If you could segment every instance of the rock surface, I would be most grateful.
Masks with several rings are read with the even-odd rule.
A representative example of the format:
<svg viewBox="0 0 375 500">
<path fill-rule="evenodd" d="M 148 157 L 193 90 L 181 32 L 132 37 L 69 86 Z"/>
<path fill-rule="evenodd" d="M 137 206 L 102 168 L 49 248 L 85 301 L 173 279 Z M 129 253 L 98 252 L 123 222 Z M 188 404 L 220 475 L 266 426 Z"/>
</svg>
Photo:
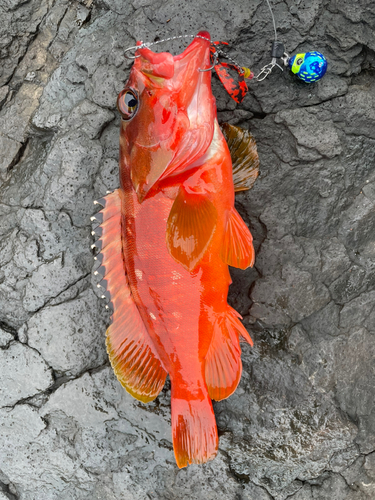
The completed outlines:
<svg viewBox="0 0 375 500">
<path fill-rule="evenodd" d="M 103 334 L 110 320 L 91 277 L 92 266 L 90 217 L 94 211 L 92 201 L 118 185 L 117 174 L 119 117 L 115 108 L 116 97 L 127 77 L 131 62 L 125 59 L 122 52 L 138 40 L 150 41 L 208 29 L 215 40 L 230 41 L 229 53 L 256 73 L 269 61 L 268 49 L 274 32 L 266 1 L 254 0 L 200 2 L 135 0 L 95 0 L 84 5 L 74 0 L 3 0 L 0 4 L 0 148 L 0 499 L 39 500 L 181 499 L 270 500 L 369 500 L 375 497 L 375 47 L 374 1 L 330 0 L 272 2 L 279 31 L 289 53 L 320 49 L 330 62 L 327 75 L 318 83 L 308 85 L 277 69 L 263 82 L 250 81 L 250 91 L 243 104 L 237 107 L 214 76 L 213 85 L 220 118 L 250 129 L 256 138 L 261 161 L 261 174 L 252 191 L 237 195 L 237 207 L 254 234 L 257 253 L 255 268 L 245 271 L 233 270 L 230 302 L 244 317 L 244 323 L 256 342 L 253 349 L 243 345 L 244 371 L 240 385 L 233 397 L 214 405 L 220 434 L 220 450 L 214 462 L 178 471 L 171 447 L 169 382 L 157 400 L 145 406 L 131 398 L 118 384 L 107 361 Z M 184 45 L 175 40 L 161 50 L 179 51 Z"/>
</svg>

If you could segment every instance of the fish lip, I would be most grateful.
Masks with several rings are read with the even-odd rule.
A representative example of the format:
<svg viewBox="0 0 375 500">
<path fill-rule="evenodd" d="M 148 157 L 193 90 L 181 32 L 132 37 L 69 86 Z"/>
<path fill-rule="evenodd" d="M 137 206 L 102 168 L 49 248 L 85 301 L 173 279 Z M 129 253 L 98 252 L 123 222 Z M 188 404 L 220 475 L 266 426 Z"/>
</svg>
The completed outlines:
<svg viewBox="0 0 375 500">
<path fill-rule="evenodd" d="M 183 58 L 186 54 L 188 52 L 192 49 L 192 45 L 197 41 L 205 39 L 211 44 L 211 40 L 210 33 L 207 31 L 199 31 L 195 36 L 190 44 L 185 48 L 183 52 L 174 56 L 173 57 L 175 62 Z"/>
</svg>

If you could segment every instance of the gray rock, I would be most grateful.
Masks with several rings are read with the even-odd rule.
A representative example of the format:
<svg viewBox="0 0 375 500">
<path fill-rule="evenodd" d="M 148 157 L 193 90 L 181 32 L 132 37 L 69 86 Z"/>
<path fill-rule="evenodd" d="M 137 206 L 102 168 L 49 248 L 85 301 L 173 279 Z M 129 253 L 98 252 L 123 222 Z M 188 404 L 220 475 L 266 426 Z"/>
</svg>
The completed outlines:
<svg viewBox="0 0 375 500">
<path fill-rule="evenodd" d="M 8 332 L 0 328 L 0 347 L 8 347 L 8 346 L 13 339 L 14 341 L 14 336 Z"/>
<path fill-rule="evenodd" d="M 177 470 L 171 445 L 169 380 L 158 399 L 146 406 L 126 394 L 107 364 L 104 339 L 109 316 L 91 288 L 92 242 L 90 216 L 97 210 L 91 202 L 118 186 L 118 152 L 120 117 L 116 110 L 116 97 L 125 82 L 132 62 L 122 54 L 138 40 L 151 42 L 176 35 L 193 35 L 200 29 L 208 29 L 213 39 L 231 42 L 224 50 L 241 65 L 249 66 L 256 75 L 269 60 L 269 45 L 274 35 L 268 4 L 259 0 L 188 2 L 97 0 L 90 2 L 4 0 L 1 5 L 0 77 L 0 367 L 0 498 L 27 500 L 197 499 L 256 500 L 371 500 L 375 497 L 374 330 L 375 321 L 374 216 L 375 189 L 374 80 L 375 24 L 371 2 L 334 1 L 272 2 L 280 40 L 289 54 L 318 49 L 328 58 L 328 72 L 321 81 L 306 86 L 287 70 L 275 69 L 264 82 L 248 81 L 249 92 L 240 106 L 234 102 L 214 75 L 212 84 L 220 118 L 251 130 L 256 139 L 261 162 L 260 176 L 251 191 L 237 195 L 236 206 L 253 233 L 256 252 L 255 269 L 233 270 L 229 301 L 244 317 L 244 323 L 254 339 L 254 348 L 242 345 L 243 375 L 235 395 L 214 405 L 220 436 L 219 454 L 212 463 Z M 178 39 L 152 48 L 177 54 L 189 41 Z"/>
<path fill-rule="evenodd" d="M 78 481 L 86 490 L 90 483 L 90 477 L 84 470 L 74 463 L 74 456 L 69 456 L 60 446 L 66 446 L 69 442 L 65 436 L 63 427 L 58 436 L 54 428 L 48 429 L 46 421 L 42 419 L 36 410 L 27 405 L 17 405 L 14 409 L 1 415 L 3 438 L 1 442 L 1 456 L 5 458 L 1 468 L 9 479 L 17 478 L 16 484 L 17 494 L 22 498 L 40 498 L 44 500 L 55 498 L 68 498 L 74 495 L 75 485 L 68 485 L 72 481 Z M 30 477 L 36 478 L 31 483 Z"/>
<path fill-rule="evenodd" d="M 5 85 L 0 88 L 0 108 L 5 101 L 8 95 L 9 91 L 9 86 Z"/>
<path fill-rule="evenodd" d="M 321 254 L 322 256 L 322 274 L 324 283 L 328 285 L 341 276 L 343 272 L 347 271 L 349 268 L 351 263 L 344 245 L 335 238 L 330 241 L 323 243 Z"/>
<path fill-rule="evenodd" d="M 85 291 L 77 299 L 54 306 L 44 308 L 33 316 L 28 323 L 28 345 L 38 350 L 49 365 L 58 373 L 70 376 L 76 375 L 90 368 L 94 368 L 104 363 L 106 359 L 106 353 L 104 343 L 104 334 L 106 327 L 104 320 L 99 321 L 93 316 L 92 311 L 100 308 L 99 301 L 92 291 Z"/>
<path fill-rule="evenodd" d="M 349 301 L 358 295 L 362 291 L 366 284 L 365 280 L 366 272 L 362 267 L 354 265 L 348 270 L 344 273 L 331 284 L 330 289 L 333 298 L 338 304 L 343 304 Z"/>
<path fill-rule="evenodd" d="M 28 340 L 28 337 L 27 324 L 23 324 L 18 330 L 17 333 L 18 339 L 21 343 L 26 344 L 27 344 Z"/>
<path fill-rule="evenodd" d="M 375 230 L 375 201 L 371 200 L 361 192 L 355 199 L 353 204 L 342 214 L 342 222 L 339 233 L 342 241 L 345 241 L 347 247 L 358 254 L 364 259 L 372 263 L 375 257 L 375 251 L 372 236 Z"/>
<path fill-rule="evenodd" d="M 342 345 L 340 350 L 337 350 L 335 363 L 336 367 L 335 374 L 337 382 L 336 389 L 336 396 L 341 408 L 354 420 L 358 422 L 359 431 L 355 441 L 359 444 L 361 450 L 365 453 L 372 451 L 375 443 L 375 431 L 373 423 L 374 408 L 373 403 L 373 387 L 375 379 L 375 368 L 373 362 L 375 351 L 373 336 L 363 329 L 359 329 L 350 336 L 346 345 Z M 366 367 L 366 371 L 361 370 L 361 365 Z"/>
<path fill-rule="evenodd" d="M 39 266 L 32 275 L 26 286 L 24 299 L 23 303 L 26 310 L 31 312 L 37 310 L 51 298 L 55 297 L 84 276 L 82 271 L 79 266 L 72 262 L 67 263 L 60 257 L 50 262 Z"/>
<path fill-rule="evenodd" d="M 20 142 L 14 140 L 0 135 L 0 148 L 3 153 L 0 160 L 0 176 L 1 180 L 5 180 L 7 177 L 7 170 L 11 168 L 12 165 L 15 161 L 22 145 Z"/>
<path fill-rule="evenodd" d="M 329 120 L 321 122 L 317 116 L 315 108 L 307 109 L 297 109 L 278 112 L 275 118 L 276 123 L 285 123 L 297 140 L 297 143 L 305 148 L 316 150 L 320 155 L 307 158 L 303 157 L 300 159 L 316 160 L 323 156 L 330 158 L 340 154 L 342 151 L 341 143 L 333 122 Z"/>
<path fill-rule="evenodd" d="M 258 319 L 267 324 L 287 324 L 300 321 L 320 309 L 329 302 L 329 293 L 326 287 L 322 284 L 314 283 L 310 274 L 288 264 L 282 268 L 282 272 L 281 277 L 263 278 L 256 282 L 251 297 L 254 302 L 250 312 L 253 317 Z"/>
<path fill-rule="evenodd" d="M 92 100 L 101 107 L 112 107 L 116 99 L 118 94 L 122 89 L 126 80 L 126 76 L 124 72 L 119 71 L 117 68 L 106 65 L 107 66 L 98 66 L 93 75 L 92 76 Z"/>
<path fill-rule="evenodd" d="M 75 421 L 82 426 L 91 428 L 103 424 L 107 421 L 114 419 L 118 415 L 118 411 L 108 404 L 108 399 L 114 396 L 113 392 L 116 391 L 112 380 L 104 384 L 112 391 L 103 398 L 100 394 L 96 394 L 97 386 L 95 382 L 99 380 L 104 381 L 103 374 L 99 373 L 93 379 L 90 375 L 85 374 L 75 381 L 65 384 L 52 395 L 47 403 L 42 410 L 42 417 L 50 413 L 50 412 L 63 411 L 66 416 L 74 418 Z M 115 401 L 118 402 L 121 398 L 120 394 L 115 394 Z M 108 368 L 106 372 L 108 375 Z"/>
<path fill-rule="evenodd" d="M 24 142 L 26 138 L 26 131 L 31 119 L 31 117 L 36 110 L 39 103 L 39 98 L 42 93 L 42 88 L 33 83 L 25 83 L 16 94 L 15 98 L 4 106 L 0 113 L 0 128 L 5 131 L 8 138 L 14 141 L 13 144 L 16 143 Z"/>
<path fill-rule="evenodd" d="M 13 343 L 5 350 L 0 350 L 1 365 L 2 367 L 0 375 L 0 407 L 15 405 L 19 401 L 32 396 L 47 389 L 53 384 L 53 380 L 51 370 L 37 351 L 19 343 Z"/>
<path fill-rule="evenodd" d="M 302 325 L 309 334 L 310 338 L 315 339 L 320 337 L 333 336 L 337 336 L 343 334 L 339 327 L 340 307 L 332 301 L 322 309 L 314 313 L 302 322 Z"/>
<path fill-rule="evenodd" d="M 356 135 L 364 135 L 373 139 L 375 138 L 375 134 L 371 125 L 373 123 L 375 116 L 374 112 L 375 96 L 375 86 L 372 84 L 370 88 L 366 89 L 361 88 L 361 86 L 353 86 L 353 87 L 344 99 L 346 109 L 348 109 L 348 113 L 345 114 L 345 129 L 347 133 L 352 133 Z"/>
<path fill-rule="evenodd" d="M 8 83 L 17 67 L 18 63 L 24 56 L 33 37 L 33 35 L 38 29 L 47 11 L 47 3 L 42 0 L 33 0 L 30 2 L 26 2 L 14 0 L 6 0 L 2 5 L 2 40 L 1 44 L 2 50 L 1 57 L 2 61 L 0 73 L 0 86 Z"/>
<path fill-rule="evenodd" d="M 109 159 L 104 160 L 101 167 L 99 177 L 96 179 L 94 187 L 96 193 L 105 193 L 108 191 L 112 191 L 118 187 L 118 175 L 119 177 L 118 161 L 111 158 L 107 158 Z"/>
<path fill-rule="evenodd" d="M 375 291 L 371 291 L 371 292 L 363 294 L 344 305 L 340 312 L 340 327 L 348 331 L 362 326 L 366 327 L 370 331 L 374 331 L 375 327 L 374 317 L 375 309 Z"/>
<path fill-rule="evenodd" d="M 374 465 L 374 452 L 365 457 L 360 457 L 352 464 L 342 472 L 342 475 L 353 490 L 359 493 L 358 498 L 372 498 L 375 492 L 374 473 L 375 470 Z"/>
<path fill-rule="evenodd" d="M 68 117 L 66 125 L 67 129 L 79 129 L 86 133 L 87 136 L 91 139 L 97 138 L 103 128 L 114 118 L 114 114 L 109 111 L 98 106 L 88 100 L 84 100 L 74 108 Z"/>
<path fill-rule="evenodd" d="M 295 241 L 291 235 L 287 235 L 279 240 L 274 240 L 267 238 L 262 245 L 262 250 L 257 259 L 256 266 L 263 276 L 272 275 L 272 276 L 280 270 L 282 266 L 288 263 L 298 264 L 302 261 L 304 254 L 302 247 L 297 243 Z"/>
</svg>

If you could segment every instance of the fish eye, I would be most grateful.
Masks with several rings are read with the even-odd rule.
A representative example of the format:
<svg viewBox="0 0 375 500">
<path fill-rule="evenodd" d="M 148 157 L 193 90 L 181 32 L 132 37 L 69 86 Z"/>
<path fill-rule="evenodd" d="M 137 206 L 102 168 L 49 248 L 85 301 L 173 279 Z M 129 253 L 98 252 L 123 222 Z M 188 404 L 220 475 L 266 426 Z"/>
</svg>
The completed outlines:
<svg viewBox="0 0 375 500">
<path fill-rule="evenodd" d="M 117 101 L 117 107 L 124 121 L 125 120 L 129 120 L 134 117 L 137 111 L 138 107 L 138 97 L 135 91 L 128 89 L 124 89 L 119 93 Z"/>
<path fill-rule="evenodd" d="M 301 65 L 303 62 L 303 58 L 299 58 L 296 62 L 297 65 Z"/>
</svg>

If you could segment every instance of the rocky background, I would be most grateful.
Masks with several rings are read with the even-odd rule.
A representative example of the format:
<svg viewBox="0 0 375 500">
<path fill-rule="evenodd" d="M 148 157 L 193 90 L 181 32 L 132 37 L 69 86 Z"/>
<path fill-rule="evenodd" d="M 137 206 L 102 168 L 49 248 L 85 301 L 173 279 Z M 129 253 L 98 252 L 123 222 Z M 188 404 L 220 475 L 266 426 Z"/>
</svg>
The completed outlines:
<svg viewBox="0 0 375 500">
<path fill-rule="evenodd" d="M 248 97 L 237 107 L 214 76 L 213 87 L 221 119 L 250 129 L 257 139 L 262 172 L 252 191 L 237 196 L 237 207 L 254 234 L 257 252 L 256 267 L 246 272 L 234 270 L 229 302 L 244 316 L 244 322 L 255 341 L 255 347 L 243 346 L 244 373 L 238 390 L 230 399 L 214 405 L 220 434 L 220 450 L 214 462 L 178 471 L 172 453 L 170 423 L 170 391 L 167 384 L 157 401 L 145 406 L 131 398 L 116 381 L 107 359 L 103 335 L 110 320 L 91 275 L 93 261 L 90 217 L 95 211 L 92 201 L 117 185 L 119 117 L 115 108 L 116 97 L 126 81 L 130 65 L 122 53 L 137 40 L 149 41 L 209 29 L 213 39 L 230 41 L 229 54 L 257 73 L 268 61 L 273 29 L 267 2 L 259 0 L 190 0 L 89 0 L 85 5 L 75 0 L 0 0 L 0 10 L 0 426 L 0 500 L 141 500 L 145 499 L 280 500 L 358 500 L 375 498 L 375 337 L 375 2 L 370 0 L 273 0 L 279 34 L 289 53 L 320 49 L 329 61 L 329 71 L 320 83 L 305 85 L 287 71 L 276 70 L 263 83 L 251 82 Z M 186 45 L 176 42 L 162 46 L 162 50 L 180 51 Z"/>
</svg>

